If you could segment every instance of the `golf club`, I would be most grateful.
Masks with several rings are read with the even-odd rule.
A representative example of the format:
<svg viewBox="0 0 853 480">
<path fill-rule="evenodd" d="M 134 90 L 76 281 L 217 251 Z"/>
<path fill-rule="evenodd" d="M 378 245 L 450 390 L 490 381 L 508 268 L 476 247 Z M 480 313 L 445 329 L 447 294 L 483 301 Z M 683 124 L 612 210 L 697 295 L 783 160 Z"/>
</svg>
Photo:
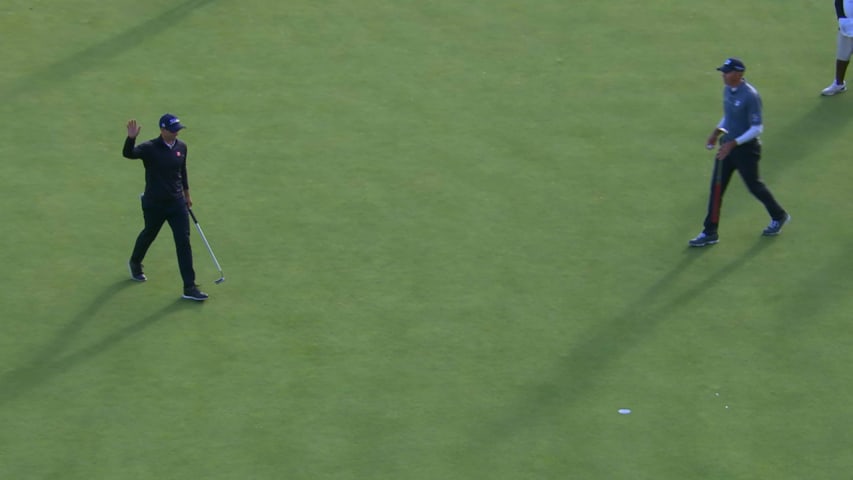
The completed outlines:
<svg viewBox="0 0 853 480">
<path fill-rule="evenodd" d="M 719 223 L 719 219 L 721 207 L 722 193 L 722 159 L 716 157 L 716 152 L 715 154 L 714 180 L 713 189 L 712 207 L 711 214 L 711 221 L 716 224 Z M 719 128 L 720 132 L 724 135 L 728 133 L 727 129 Z M 712 144 L 710 147 L 713 148 Z"/>
<path fill-rule="evenodd" d="M 205 236 L 201 227 L 197 219 L 192 210 L 188 207 L 189 213 L 198 231 L 200 236 L 208 251 L 213 261 L 215 266 L 220 274 L 220 278 L 213 283 L 220 284 L 225 281 L 224 274 L 221 267 L 212 250 L 208 241 Z"/>
</svg>

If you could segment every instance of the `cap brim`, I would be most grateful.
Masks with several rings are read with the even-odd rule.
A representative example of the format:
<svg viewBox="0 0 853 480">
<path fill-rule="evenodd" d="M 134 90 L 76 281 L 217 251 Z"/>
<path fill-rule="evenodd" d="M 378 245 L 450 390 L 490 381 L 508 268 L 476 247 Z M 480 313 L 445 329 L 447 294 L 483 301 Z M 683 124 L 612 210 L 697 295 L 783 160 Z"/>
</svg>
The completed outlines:
<svg viewBox="0 0 853 480">
<path fill-rule="evenodd" d="M 166 128 L 169 132 L 175 133 L 185 128 L 186 127 L 181 124 L 174 124 Z"/>
</svg>

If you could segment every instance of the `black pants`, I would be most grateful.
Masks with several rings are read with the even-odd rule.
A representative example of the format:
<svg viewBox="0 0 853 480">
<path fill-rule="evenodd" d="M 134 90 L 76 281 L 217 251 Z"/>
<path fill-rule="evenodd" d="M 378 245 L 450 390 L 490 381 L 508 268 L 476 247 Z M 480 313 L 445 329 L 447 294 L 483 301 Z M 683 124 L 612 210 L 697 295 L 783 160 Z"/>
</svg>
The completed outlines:
<svg viewBox="0 0 853 480">
<path fill-rule="evenodd" d="M 187 207 L 183 199 L 163 202 L 148 201 L 143 195 L 142 200 L 142 207 L 144 219 L 144 228 L 137 237 L 130 261 L 137 263 L 141 263 L 149 248 L 157 236 L 164 222 L 168 222 L 173 234 L 179 267 L 185 288 L 195 286 L 195 273 L 193 269 L 192 251 L 190 241 L 190 225 Z"/>
<path fill-rule="evenodd" d="M 714 178 L 716 178 L 718 168 L 722 168 L 721 175 L 721 191 L 720 208 L 722 204 L 722 197 L 728 185 L 735 170 L 737 170 L 748 189 L 765 207 L 771 218 L 775 220 L 784 220 L 786 212 L 775 199 L 770 191 L 760 178 L 758 165 L 761 157 L 761 144 L 757 139 L 735 147 L 730 154 L 721 161 L 716 161 L 711 183 L 711 188 L 708 206 L 708 213 L 704 222 L 704 230 L 706 234 L 717 233 L 718 223 L 712 222 L 712 213 L 714 198 Z"/>
</svg>

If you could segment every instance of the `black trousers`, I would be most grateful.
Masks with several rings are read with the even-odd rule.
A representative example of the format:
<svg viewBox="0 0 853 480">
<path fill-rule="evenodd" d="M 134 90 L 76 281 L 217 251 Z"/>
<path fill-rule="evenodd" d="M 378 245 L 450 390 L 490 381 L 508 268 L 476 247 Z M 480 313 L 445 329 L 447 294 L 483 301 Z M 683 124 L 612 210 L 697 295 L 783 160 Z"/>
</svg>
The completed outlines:
<svg viewBox="0 0 853 480">
<path fill-rule="evenodd" d="M 170 201 L 148 201 L 143 195 L 142 200 L 142 206 L 144 221 L 144 228 L 137 237 L 133 251 L 130 258 L 130 262 L 141 263 L 149 248 L 157 236 L 164 222 L 168 222 L 173 234 L 180 273 L 183 280 L 184 288 L 195 286 L 195 277 L 190 240 L 190 225 L 187 207 L 183 199 Z"/>
<path fill-rule="evenodd" d="M 707 215 L 704 222 L 704 233 L 709 234 L 717 233 L 718 223 L 712 222 L 712 213 L 714 198 L 714 180 L 717 174 L 717 169 L 721 167 L 721 192 L 720 207 L 722 207 L 722 198 L 735 170 L 737 170 L 748 189 L 764 206 L 772 219 L 777 220 L 784 220 L 786 213 L 776 200 L 768 188 L 760 178 L 759 173 L 759 163 L 761 156 L 761 143 L 757 139 L 735 147 L 730 154 L 721 161 L 715 161 L 715 167 L 712 176 Z"/>
</svg>

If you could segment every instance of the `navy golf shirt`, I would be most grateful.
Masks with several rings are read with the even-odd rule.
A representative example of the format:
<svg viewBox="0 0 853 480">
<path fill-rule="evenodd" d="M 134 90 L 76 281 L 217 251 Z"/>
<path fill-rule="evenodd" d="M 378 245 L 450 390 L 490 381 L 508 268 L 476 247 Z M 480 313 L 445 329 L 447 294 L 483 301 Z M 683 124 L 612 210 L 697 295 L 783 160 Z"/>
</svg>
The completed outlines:
<svg viewBox="0 0 853 480">
<path fill-rule="evenodd" d="M 145 200 L 153 202 L 167 202 L 184 199 L 184 190 L 189 190 L 186 165 L 187 145 L 178 138 L 171 148 L 159 137 L 147 141 L 135 147 L 135 139 L 128 137 L 125 141 L 122 154 L 127 159 L 142 159 L 145 169 Z"/>
</svg>

